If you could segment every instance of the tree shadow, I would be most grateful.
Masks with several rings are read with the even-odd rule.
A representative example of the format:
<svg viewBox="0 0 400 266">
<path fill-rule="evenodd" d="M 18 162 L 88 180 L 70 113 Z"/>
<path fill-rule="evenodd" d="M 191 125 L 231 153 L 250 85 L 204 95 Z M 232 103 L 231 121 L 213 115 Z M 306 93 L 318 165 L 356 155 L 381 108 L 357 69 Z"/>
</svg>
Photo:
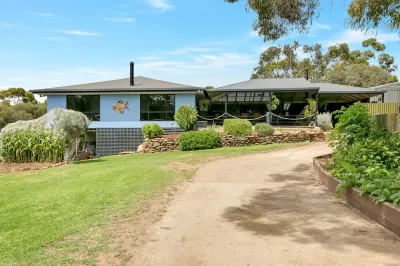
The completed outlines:
<svg viewBox="0 0 400 266">
<path fill-rule="evenodd" d="M 259 188 L 249 201 L 239 206 L 225 208 L 222 216 L 226 221 L 234 223 L 239 228 L 257 235 L 266 236 L 289 236 L 292 241 L 302 244 L 308 244 L 317 243 L 338 251 L 346 251 L 347 246 L 352 245 L 376 252 L 388 253 L 400 255 L 400 245 L 399 238 L 380 227 L 372 225 L 369 221 L 365 221 L 363 215 L 334 199 L 333 195 L 324 191 L 313 177 L 312 164 L 299 164 L 288 174 L 272 174 L 264 181 L 279 183 L 269 188 Z"/>
<path fill-rule="evenodd" d="M 84 164 L 99 163 L 106 161 L 104 159 L 100 158 L 95 158 L 93 159 L 89 159 L 76 162 L 73 163 L 79 165 Z"/>
</svg>

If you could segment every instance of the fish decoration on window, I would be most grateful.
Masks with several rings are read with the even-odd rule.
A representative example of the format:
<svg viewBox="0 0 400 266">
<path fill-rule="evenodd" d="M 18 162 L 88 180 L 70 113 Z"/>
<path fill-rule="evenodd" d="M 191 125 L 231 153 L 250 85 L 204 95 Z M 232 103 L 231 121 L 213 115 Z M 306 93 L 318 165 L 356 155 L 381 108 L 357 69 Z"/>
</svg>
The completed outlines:
<svg viewBox="0 0 400 266">
<path fill-rule="evenodd" d="M 118 100 L 118 102 L 112 107 L 113 111 L 117 112 L 121 114 L 124 114 L 125 109 L 126 110 L 130 110 L 128 106 L 129 101 L 125 101 L 127 102 L 125 104 L 122 100 Z"/>
</svg>

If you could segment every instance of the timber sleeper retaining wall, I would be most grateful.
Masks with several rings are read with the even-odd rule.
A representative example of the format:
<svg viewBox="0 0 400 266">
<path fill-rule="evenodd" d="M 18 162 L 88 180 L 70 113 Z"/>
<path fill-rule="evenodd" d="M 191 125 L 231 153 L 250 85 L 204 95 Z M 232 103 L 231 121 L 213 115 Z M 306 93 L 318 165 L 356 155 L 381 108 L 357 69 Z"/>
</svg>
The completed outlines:
<svg viewBox="0 0 400 266">
<path fill-rule="evenodd" d="M 367 195 L 361 196 L 359 190 L 355 188 L 349 188 L 342 191 L 340 195 L 341 199 L 345 201 L 348 205 L 358 210 L 364 214 L 371 219 L 375 221 L 393 232 L 400 237 L 400 207 L 394 205 L 389 203 L 375 203 L 373 199 Z M 324 155 L 326 156 L 315 157 L 313 160 L 314 169 L 316 170 L 318 177 L 321 182 L 327 189 L 330 193 L 335 193 L 337 186 L 342 183 L 340 180 L 332 176 L 324 170 L 319 162 L 319 160 L 330 155 Z"/>
</svg>

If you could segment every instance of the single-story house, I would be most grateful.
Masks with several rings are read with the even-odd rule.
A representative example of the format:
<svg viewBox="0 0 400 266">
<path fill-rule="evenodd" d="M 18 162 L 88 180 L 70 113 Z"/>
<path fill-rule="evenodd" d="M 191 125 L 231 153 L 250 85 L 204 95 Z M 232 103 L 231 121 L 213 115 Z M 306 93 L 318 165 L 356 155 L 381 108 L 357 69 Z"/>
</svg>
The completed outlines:
<svg viewBox="0 0 400 266">
<path fill-rule="evenodd" d="M 196 107 L 196 94 L 203 94 L 203 88 L 158 80 L 144 77 L 134 77 L 134 64 L 131 62 L 130 69 L 131 74 L 129 78 L 69 86 L 31 90 L 33 93 L 47 96 L 47 109 L 50 110 L 57 107 L 75 110 L 84 113 L 92 122 L 88 128 L 93 129 L 88 141 L 95 145 L 96 154 L 101 155 L 117 154 L 123 151 L 136 151 L 138 145 L 142 144 L 144 140 L 141 128 L 145 123 L 159 123 L 167 133 L 179 129 L 174 120 L 174 114 L 180 105 L 187 104 Z"/>
<path fill-rule="evenodd" d="M 199 101 L 208 98 L 212 104 L 208 111 L 199 113 L 211 119 L 224 113 L 243 118 L 251 119 L 267 114 L 266 101 L 273 95 L 277 96 L 281 103 L 277 113 L 283 116 L 296 118 L 304 107 L 306 98 L 325 99 L 331 104 L 343 104 L 361 100 L 367 100 L 371 97 L 384 93 L 384 91 L 374 90 L 324 83 L 312 83 L 303 78 L 295 79 L 255 79 L 214 89 L 207 91 L 203 88 L 164 81 L 143 77 L 134 77 L 134 64 L 130 63 L 130 78 L 68 86 L 31 90 L 31 92 L 47 97 L 47 106 L 48 110 L 58 107 L 79 111 L 87 115 L 93 121 L 90 125 L 91 133 L 87 137 L 97 155 L 104 155 L 117 154 L 123 151 L 135 151 L 144 140 L 141 128 L 145 123 L 158 123 L 167 132 L 174 132 L 180 130 L 174 121 L 174 113 L 183 103 L 199 108 Z M 260 122 L 255 118 L 254 122 Z"/>
</svg>

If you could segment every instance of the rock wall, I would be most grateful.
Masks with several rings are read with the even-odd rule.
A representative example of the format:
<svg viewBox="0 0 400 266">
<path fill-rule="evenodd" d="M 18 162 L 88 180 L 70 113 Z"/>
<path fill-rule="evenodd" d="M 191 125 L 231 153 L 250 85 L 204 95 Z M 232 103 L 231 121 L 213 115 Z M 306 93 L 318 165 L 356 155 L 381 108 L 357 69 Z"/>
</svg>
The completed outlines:
<svg viewBox="0 0 400 266">
<path fill-rule="evenodd" d="M 229 135 L 221 135 L 221 145 L 224 147 L 235 147 L 253 145 L 263 145 L 281 143 L 292 143 L 308 141 L 315 142 L 321 142 L 325 141 L 325 133 L 297 132 L 299 133 L 276 133 L 272 135 L 268 136 L 262 137 L 258 135 L 253 135 L 242 137 L 237 137 Z"/>
<path fill-rule="evenodd" d="M 235 147 L 253 145 L 263 145 L 281 143 L 292 143 L 308 141 L 313 142 L 325 142 L 325 134 L 323 133 L 306 132 L 302 131 L 297 133 L 276 133 L 270 136 L 262 137 L 258 135 L 253 135 L 242 137 L 237 137 L 229 135 L 221 135 L 221 147 Z M 154 153 L 178 150 L 179 146 L 178 138 L 171 138 L 163 137 L 161 138 L 155 138 L 147 141 L 138 147 L 137 152 L 142 153 Z"/>
<path fill-rule="evenodd" d="M 163 137 L 159 138 L 156 138 L 149 140 L 145 142 L 141 145 L 138 148 L 137 152 L 144 153 L 156 153 L 160 152 L 173 151 L 178 149 L 179 147 L 179 143 L 177 138 L 172 138 Z"/>
</svg>

